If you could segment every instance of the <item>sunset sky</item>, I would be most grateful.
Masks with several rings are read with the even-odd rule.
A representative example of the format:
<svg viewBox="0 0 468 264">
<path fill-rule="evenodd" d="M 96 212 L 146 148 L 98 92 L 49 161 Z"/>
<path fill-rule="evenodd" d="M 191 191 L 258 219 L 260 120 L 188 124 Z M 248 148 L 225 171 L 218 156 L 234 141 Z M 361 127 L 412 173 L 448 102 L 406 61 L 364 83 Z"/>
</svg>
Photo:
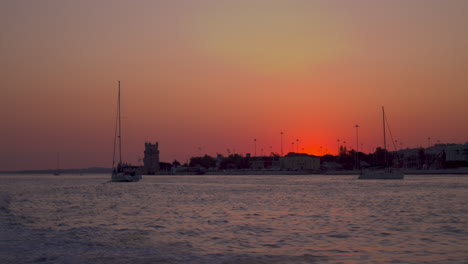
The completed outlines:
<svg viewBox="0 0 468 264">
<path fill-rule="evenodd" d="M 175 0 L 169 1 L 79 0 L 1 0 L 0 5 L 0 88 L 0 170 L 42 169 L 55 168 L 58 152 L 61 168 L 108 167 L 112 166 L 112 156 L 118 79 L 122 89 L 122 124 L 124 159 L 136 164 L 143 155 L 144 141 L 159 142 L 162 161 L 171 162 L 175 159 L 185 163 L 189 157 L 202 154 L 254 153 L 253 138 L 257 139 L 257 155 L 280 151 L 280 131 L 284 132 L 284 153 L 292 150 L 292 143 L 299 139 L 300 151 L 318 155 L 337 152 L 339 140 L 354 148 L 356 143 L 356 124 L 360 124 L 359 133 L 360 149 L 369 152 L 382 145 L 381 107 L 385 106 L 392 134 L 402 148 L 424 146 L 437 143 L 463 143 L 468 141 L 468 0 L 341 0 L 280 0 Z"/>
</svg>

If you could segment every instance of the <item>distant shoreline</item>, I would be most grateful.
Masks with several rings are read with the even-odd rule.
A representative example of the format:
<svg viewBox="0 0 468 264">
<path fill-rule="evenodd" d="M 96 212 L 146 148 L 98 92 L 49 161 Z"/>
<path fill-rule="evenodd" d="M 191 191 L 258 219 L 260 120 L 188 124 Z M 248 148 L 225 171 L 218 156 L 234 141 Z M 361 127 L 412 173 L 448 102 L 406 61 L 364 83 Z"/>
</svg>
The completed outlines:
<svg viewBox="0 0 468 264">
<path fill-rule="evenodd" d="M 344 175 L 358 175 L 362 172 L 359 170 L 329 171 L 280 171 L 258 170 L 248 170 L 242 171 L 211 171 L 204 174 L 207 175 L 332 175 L 337 175 L 335 176 Z M 405 175 L 461 175 L 465 174 L 468 175 L 468 168 L 463 168 L 461 169 L 456 169 L 434 170 L 404 170 Z"/>
<path fill-rule="evenodd" d="M 94 168 L 76 169 L 63 169 L 59 170 L 60 175 L 61 174 L 102 174 L 111 173 L 112 169 L 110 168 L 96 167 L 92 167 Z M 57 172 L 57 170 L 55 169 L 46 169 L 44 170 L 29 170 L 7 171 L 0 171 L 0 174 L 52 174 Z"/>
<path fill-rule="evenodd" d="M 359 175 L 361 170 L 323 171 L 305 171 L 271 170 L 226 170 L 224 171 L 207 171 L 202 175 Z M 464 168 L 452 169 L 430 170 L 404 170 L 405 175 L 461 175 L 465 174 L 468 175 L 468 167 L 462 167 Z M 65 169 L 60 171 L 60 174 L 66 174 L 64 175 L 75 174 L 83 175 L 92 174 L 110 174 L 111 170 L 110 168 L 90 168 L 86 169 Z M 10 174 L 36 174 L 41 175 L 48 174 L 52 175 L 56 170 L 22 170 L 20 171 L 0 171 L 1 175 Z M 186 175 L 198 175 L 194 173 L 179 173 L 175 174 L 165 173 L 161 173 L 154 176 L 165 175 L 181 176 Z M 148 177 L 153 175 L 144 175 Z"/>
</svg>

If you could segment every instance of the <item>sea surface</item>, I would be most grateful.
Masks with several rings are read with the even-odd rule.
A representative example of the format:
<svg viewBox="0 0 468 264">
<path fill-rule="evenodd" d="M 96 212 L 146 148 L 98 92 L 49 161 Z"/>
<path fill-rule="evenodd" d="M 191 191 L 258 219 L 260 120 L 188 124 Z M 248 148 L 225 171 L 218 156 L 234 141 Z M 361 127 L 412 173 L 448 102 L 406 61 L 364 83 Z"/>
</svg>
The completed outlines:
<svg viewBox="0 0 468 264">
<path fill-rule="evenodd" d="M 402 180 L 356 180 L 357 176 L 293 175 L 219 176 L 144 176 L 140 183 L 109 183 L 110 175 L 0 175 L 0 263 L 361 263 L 468 263 L 468 175 L 411 175 Z"/>
</svg>

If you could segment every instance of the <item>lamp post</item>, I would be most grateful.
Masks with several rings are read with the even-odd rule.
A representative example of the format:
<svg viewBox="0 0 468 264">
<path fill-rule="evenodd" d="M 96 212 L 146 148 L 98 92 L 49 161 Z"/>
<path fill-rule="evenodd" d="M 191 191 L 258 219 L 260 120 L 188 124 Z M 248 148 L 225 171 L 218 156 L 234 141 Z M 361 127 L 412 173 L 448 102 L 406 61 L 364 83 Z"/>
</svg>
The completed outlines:
<svg viewBox="0 0 468 264">
<path fill-rule="evenodd" d="M 338 152 L 337 157 L 340 153 L 340 141 L 341 140 L 337 139 L 337 143 L 338 149 L 337 147 L 338 150 Z"/>
<path fill-rule="evenodd" d="M 355 161 L 356 165 L 355 164 L 357 170 L 358 168 L 359 170 L 360 165 L 359 167 L 359 146 L 358 135 L 358 131 L 359 125 L 355 125 L 356 131 L 356 163 Z"/>
<path fill-rule="evenodd" d="M 257 139 L 254 138 L 253 140 L 254 142 L 254 157 L 256 157 L 256 145 Z"/>
<path fill-rule="evenodd" d="M 296 151 L 298 154 L 299 150 L 299 139 L 296 139 L 296 147 L 297 151 Z"/>
<path fill-rule="evenodd" d="M 280 133 L 281 137 L 281 156 L 283 156 L 283 134 L 285 134 L 281 131 Z"/>
</svg>

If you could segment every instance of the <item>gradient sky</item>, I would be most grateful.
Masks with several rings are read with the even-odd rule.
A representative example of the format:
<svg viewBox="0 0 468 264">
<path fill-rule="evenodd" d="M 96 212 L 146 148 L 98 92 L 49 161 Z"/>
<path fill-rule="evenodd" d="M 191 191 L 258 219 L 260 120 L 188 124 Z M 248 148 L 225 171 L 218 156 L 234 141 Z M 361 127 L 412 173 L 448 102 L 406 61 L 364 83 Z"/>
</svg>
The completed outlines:
<svg viewBox="0 0 468 264">
<path fill-rule="evenodd" d="M 381 106 L 385 106 L 392 133 L 401 147 L 426 146 L 430 143 L 463 143 L 468 141 L 467 102 L 468 96 L 468 0 L 355 0 L 322 0 L 253 1 L 249 0 L 175 0 L 169 1 L 79 0 L 1 0 L 0 5 L 0 77 L 0 170 L 38 169 L 55 168 L 58 152 L 62 169 L 111 165 L 118 79 L 122 84 L 123 147 L 125 160 L 136 164 L 142 155 L 145 141 L 159 141 L 162 161 L 172 162 L 175 158 L 184 163 L 191 156 L 202 154 L 254 153 L 253 138 L 257 138 L 257 154 L 280 151 L 280 131 L 284 131 L 284 153 L 291 151 L 293 141 L 299 139 L 299 150 L 313 154 L 336 153 L 339 140 L 354 148 L 356 136 L 354 125 L 359 124 L 360 149 L 369 152 L 382 145 Z"/>
</svg>

